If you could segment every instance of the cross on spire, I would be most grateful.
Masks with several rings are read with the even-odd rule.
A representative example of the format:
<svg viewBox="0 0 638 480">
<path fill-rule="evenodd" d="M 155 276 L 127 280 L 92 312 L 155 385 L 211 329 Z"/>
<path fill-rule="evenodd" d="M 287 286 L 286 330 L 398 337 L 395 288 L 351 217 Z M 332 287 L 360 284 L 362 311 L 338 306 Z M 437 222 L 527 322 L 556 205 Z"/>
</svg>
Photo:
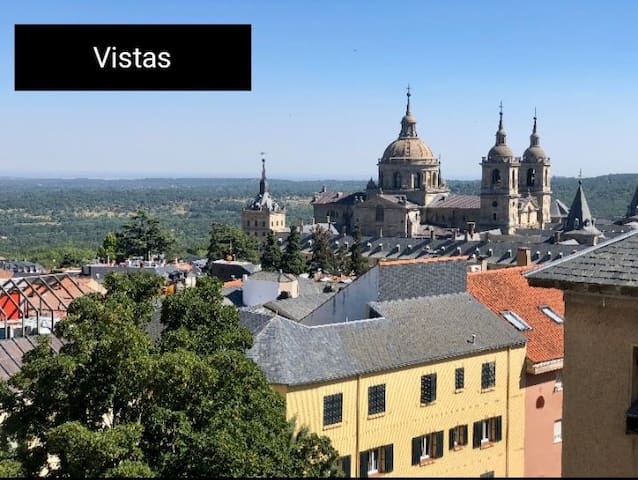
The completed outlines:
<svg viewBox="0 0 638 480">
<path fill-rule="evenodd" d="M 407 104 L 406 111 L 406 115 L 411 115 L 410 100 L 411 94 L 410 90 L 410 86 L 409 83 L 406 89 L 407 91 L 406 95 L 407 97 Z"/>
<path fill-rule="evenodd" d="M 263 195 L 267 190 L 266 170 L 265 169 L 265 160 L 264 156 L 266 152 L 259 152 L 262 157 L 262 173 L 260 183 L 260 194 Z"/>
</svg>

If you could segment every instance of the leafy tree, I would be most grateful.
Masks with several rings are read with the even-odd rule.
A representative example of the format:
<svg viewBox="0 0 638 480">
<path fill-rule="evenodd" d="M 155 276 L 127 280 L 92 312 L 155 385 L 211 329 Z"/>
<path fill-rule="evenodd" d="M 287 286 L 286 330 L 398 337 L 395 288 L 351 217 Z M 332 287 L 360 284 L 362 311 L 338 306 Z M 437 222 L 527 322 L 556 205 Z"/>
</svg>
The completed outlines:
<svg viewBox="0 0 638 480">
<path fill-rule="evenodd" d="M 328 439 L 305 432 L 292 443 L 283 400 L 270 386 L 263 373 L 244 353 L 253 341 L 250 333 L 239 324 L 238 311 L 221 303 L 221 282 L 205 277 L 196 286 L 166 298 L 161 317 L 166 328 L 157 344 L 153 343 L 136 319 L 138 303 L 151 304 L 156 293 L 145 277 L 133 275 L 110 278 L 106 296 L 95 294 L 82 297 L 73 303 L 68 316 L 56 325 L 56 333 L 68 340 L 57 355 L 51 351 L 48 336 L 40 336 L 38 346 L 24 356 L 22 369 L 7 382 L 0 382 L 0 406 L 8 415 L 2 426 L 3 439 L 17 442 L 17 450 L 0 462 L 0 472 L 61 477 L 92 477 L 159 476 L 163 477 L 274 476 L 326 475 L 336 471 L 336 453 Z M 56 466 L 47 462 L 52 454 L 60 460 Z"/>
<path fill-rule="evenodd" d="M 108 232 L 104 238 L 102 245 L 98 249 L 97 253 L 97 257 L 106 261 L 108 260 L 115 261 L 117 257 L 118 239 L 116 232 Z"/>
<path fill-rule="evenodd" d="M 358 224 L 354 229 L 353 234 L 353 242 L 350 248 L 350 257 L 349 270 L 358 276 L 364 273 L 368 270 L 368 263 L 366 259 L 362 256 L 361 236 Z"/>
<path fill-rule="evenodd" d="M 293 470 L 298 477 L 343 477 L 345 473 L 338 467 L 338 461 L 339 457 L 337 451 L 332 448 L 329 438 L 322 436 L 310 431 L 307 426 L 302 426 L 297 431 L 297 420 L 294 416 L 288 423 L 290 442 L 290 453 L 293 463 Z"/>
<path fill-rule="evenodd" d="M 118 261 L 130 257 L 145 257 L 150 254 L 167 254 L 174 243 L 174 239 L 166 232 L 161 229 L 159 220 L 155 217 L 142 210 L 138 210 L 116 235 L 116 256 Z"/>
<path fill-rule="evenodd" d="M 320 269 L 325 272 L 333 272 L 335 269 L 335 257 L 330 245 L 331 235 L 328 231 L 317 225 L 312 232 L 312 257 L 310 262 L 311 270 L 316 270 Z"/>
<path fill-rule="evenodd" d="M 217 223 L 213 223 L 211 228 L 209 245 L 208 250 L 208 255 L 209 262 L 214 260 L 223 259 L 229 255 L 235 255 L 238 260 L 244 260 L 255 263 L 258 263 L 258 248 L 256 242 L 250 238 L 242 231 L 236 228 L 223 224 Z"/>
<path fill-rule="evenodd" d="M 281 267 L 283 271 L 297 275 L 302 273 L 307 269 L 301 251 L 300 238 L 300 234 L 295 225 L 294 224 L 291 228 L 290 234 L 287 240 L 285 252 L 283 253 Z"/>
<path fill-rule="evenodd" d="M 266 242 L 261 257 L 261 266 L 263 270 L 270 271 L 278 271 L 281 267 L 282 257 L 282 253 L 276 238 L 274 232 L 270 231 L 267 236 Z"/>
</svg>

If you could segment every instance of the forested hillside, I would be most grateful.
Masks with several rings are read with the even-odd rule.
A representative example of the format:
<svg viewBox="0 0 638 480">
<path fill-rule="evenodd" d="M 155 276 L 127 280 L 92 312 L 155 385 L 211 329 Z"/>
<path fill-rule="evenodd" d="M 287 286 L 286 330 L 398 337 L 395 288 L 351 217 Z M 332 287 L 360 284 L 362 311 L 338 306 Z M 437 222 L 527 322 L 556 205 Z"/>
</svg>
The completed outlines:
<svg viewBox="0 0 638 480">
<path fill-rule="evenodd" d="M 120 228 L 135 210 L 142 208 L 157 216 L 176 239 L 175 254 L 182 256 L 191 255 L 204 255 L 211 223 L 216 222 L 239 226 L 239 211 L 258 190 L 258 179 L 149 179 L 125 180 L 1 178 L 0 185 L 0 255 L 10 258 L 25 258 L 50 264 L 59 263 L 62 257 L 91 257 L 101 243 L 106 233 Z M 347 192 L 364 189 L 366 181 L 305 181 L 269 180 L 269 189 L 278 201 L 288 209 L 288 223 L 311 222 L 312 210 L 309 203 L 313 194 L 326 185 L 328 189 Z M 619 174 L 583 179 L 583 183 L 593 214 L 599 218 L 615 218 L 623 215 L 638 182 L 638 174 Z M 569 205 L 573 199 L 578 179 L 557 177 L 552 180 L 553 196 Z M 479 194 L 479 181 L 448 181 L 454 193 Z"/>
</svg>

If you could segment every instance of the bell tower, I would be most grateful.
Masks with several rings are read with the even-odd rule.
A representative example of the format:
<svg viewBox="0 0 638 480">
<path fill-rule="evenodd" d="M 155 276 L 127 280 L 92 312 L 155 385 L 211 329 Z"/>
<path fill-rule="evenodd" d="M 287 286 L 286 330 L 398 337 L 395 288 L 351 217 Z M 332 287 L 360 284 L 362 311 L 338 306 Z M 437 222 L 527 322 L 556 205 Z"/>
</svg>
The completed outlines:
<svg viewBox="0 0 638 480">
<path fill-rule="evenodd" d="M 515 156 L 506 142 L 506 133 L 503 126 L 503 107 L 500 103 L 499 121 L 495 144 L 488 153 L 487 157 L 482 157 L 482 175 L 480 199 L 480 223 L 482 228 L 500 228 L 504 234 L 512 234 L 518 225 L 519 175 L 520 158 Z"/>
<path fill-rule="evenodd" d="M 551 204 L 550 167 L 550 159 L 540 145 L 540 138 L 537 132 L 537 117 L 535 112 L 533 120 L 533 128 L 530 137 L 530 145 L 524 152 L 520 167 L 519 192 L 529 192 L 532 197 L 534 197 L 539 208 L 538 215 L 539 226 L 542 228 L 551 222 L 550 208 Z"/>
</svg>

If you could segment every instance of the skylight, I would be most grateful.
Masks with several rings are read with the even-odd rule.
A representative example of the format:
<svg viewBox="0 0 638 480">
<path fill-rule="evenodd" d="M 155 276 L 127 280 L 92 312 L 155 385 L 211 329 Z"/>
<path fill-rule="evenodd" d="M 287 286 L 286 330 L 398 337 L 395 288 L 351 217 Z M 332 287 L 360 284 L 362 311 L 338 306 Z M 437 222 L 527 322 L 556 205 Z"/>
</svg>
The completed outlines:
<svg viewBox="0 0 638 480">
<path fill-rule="evenodd" d="M 564 323 L 564 319 L 558 314 L 554 311 L 549 306 L 545 305 L 542 305 L 539 307 L 542 312 L 554 321 L 559 324 L 563 324 Z"/>
<path fill-rule="evenodd" d="M 502 311 L 501 313 L 506 320 L 516 328 L 520 331 L 524 331 L 532 329 L 530 325 L 525 322 L 520 316 L 515 313 L 511 311 Z"/>
</svg>

